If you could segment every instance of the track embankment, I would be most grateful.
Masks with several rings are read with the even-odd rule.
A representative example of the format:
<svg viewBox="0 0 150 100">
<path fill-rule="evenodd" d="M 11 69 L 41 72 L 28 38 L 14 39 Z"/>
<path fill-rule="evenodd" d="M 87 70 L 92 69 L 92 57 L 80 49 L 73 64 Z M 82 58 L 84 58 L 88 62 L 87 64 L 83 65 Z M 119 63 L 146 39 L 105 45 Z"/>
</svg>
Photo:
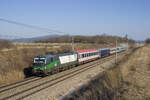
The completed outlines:
<svg viewBox="0 0 150 100">
<path fill-rule="evenodd" d="M 139 47 L 134 49 L 125 56 L 115 65 L 108 70 L 105 71 L 97 75 L 89 81 L 72 92 L 70 92 L 64 96 L 58 99 L 60 100 L 131 100 L 131 99 L 125 99 L 124 95 L 123 94 L 124 92 L 123 87 L 125 83 L 125 74 L 127 75 L 129 71 L 126 69 L 130 69 L 130 67 L 129 60 L 134 58 L 138 51 L 146 47 Z M 133 98 L 132 100 L 135 100 Z M 132 63 L 131 61 L 130 63 Z M 128 68 L 125 68 L 126 67 Z"/>
</svg>

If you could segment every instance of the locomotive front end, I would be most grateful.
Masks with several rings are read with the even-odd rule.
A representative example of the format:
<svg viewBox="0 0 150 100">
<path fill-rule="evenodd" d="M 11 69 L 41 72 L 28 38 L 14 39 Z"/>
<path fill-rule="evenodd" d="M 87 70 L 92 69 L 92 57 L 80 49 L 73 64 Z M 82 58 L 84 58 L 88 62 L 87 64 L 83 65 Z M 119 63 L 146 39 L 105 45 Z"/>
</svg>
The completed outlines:
<svg viewBox="0 0 150 100">
<path fill-rule="evenodd" d="M 46 58 L 44 56 L 40 55 L 35 57 L 34 56 L 33 69 L 33 71 L 32 69 L 33 75 L 39 76 L 37 75 L 46 75 L 47 74 L 46 65 Z"/>
</svg>

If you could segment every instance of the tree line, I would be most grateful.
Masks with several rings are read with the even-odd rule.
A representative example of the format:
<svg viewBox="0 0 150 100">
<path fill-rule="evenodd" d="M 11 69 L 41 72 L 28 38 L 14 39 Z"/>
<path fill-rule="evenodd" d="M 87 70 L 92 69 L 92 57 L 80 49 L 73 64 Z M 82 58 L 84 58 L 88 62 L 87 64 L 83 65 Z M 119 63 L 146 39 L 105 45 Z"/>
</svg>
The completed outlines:
<svg viewBox="0 0 150 100">
<path fill-rule="evenodd" d="M 115 44 L 117 39 L 118 43 L 125 43 L 123 42 L 135 43 L 135 41 L 131 39 L 129 39 L 126 37 L 113 36 L 103 35 L 96 35 L 94 36 L 72 36 L 74 37 L 70 36 L 63 36 L 51 38 L 46 39 L 42 40 L 34 41 L 37 43 L 71 43 L 73 39 L 74 43 L 90 43 L 105 44 L 111 44 L 109 43 Z"/>
<path fill-rule="evenodd" d="M 147 38 L 145 42 L 148 44 L 150 44 L 150 38 L 148 38 L 148 40 Z"/>
</svg>

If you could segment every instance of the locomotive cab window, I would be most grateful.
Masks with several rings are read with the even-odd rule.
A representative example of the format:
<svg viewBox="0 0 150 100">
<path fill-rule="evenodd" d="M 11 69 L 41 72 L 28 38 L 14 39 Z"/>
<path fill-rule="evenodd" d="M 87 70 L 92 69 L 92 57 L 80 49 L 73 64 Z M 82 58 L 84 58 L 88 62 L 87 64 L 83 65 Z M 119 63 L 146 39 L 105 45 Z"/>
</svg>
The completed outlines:
<svg viewBox="0 0 150 100">
<path fill-rule="evenodd" d="M 50 64 L 50 58 L 47 58 L 46 63 L 46 64 Z"/>
<path fill-rule="evenodd" d="M 34 58 L 34 65 L 41 65 L 45 64 L 46 60 L 45 62 L 45 58 L 36 57 L 38 58 Z"/>
<path fill-rule="evenodd" d="M 54 58 L 50 58 L 52 59 L 49 61 L 53 62 L 54 60 Z"/>
</svg>

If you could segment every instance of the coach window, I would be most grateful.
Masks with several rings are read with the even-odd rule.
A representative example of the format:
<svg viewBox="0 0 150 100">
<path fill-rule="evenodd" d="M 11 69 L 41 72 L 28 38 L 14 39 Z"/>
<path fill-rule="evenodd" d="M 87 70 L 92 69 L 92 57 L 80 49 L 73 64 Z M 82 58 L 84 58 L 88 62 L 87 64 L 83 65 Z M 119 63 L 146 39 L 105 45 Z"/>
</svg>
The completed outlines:
<svg viewBox="0 0 150 100">
<path fill-rule="evenodd" d="M 80 58 L 83 58 L 82 54 L 80 54 Z"/>
<path fill-rule="evenodd" d="M 80 60 L 81 56 L 81 55 L 79 55 L 78 57 Z"/>
<path fill-rule="evenodd" d="M 84 54 L 82 54 L 82 58 L 84 58 Z"/>
</svg>

